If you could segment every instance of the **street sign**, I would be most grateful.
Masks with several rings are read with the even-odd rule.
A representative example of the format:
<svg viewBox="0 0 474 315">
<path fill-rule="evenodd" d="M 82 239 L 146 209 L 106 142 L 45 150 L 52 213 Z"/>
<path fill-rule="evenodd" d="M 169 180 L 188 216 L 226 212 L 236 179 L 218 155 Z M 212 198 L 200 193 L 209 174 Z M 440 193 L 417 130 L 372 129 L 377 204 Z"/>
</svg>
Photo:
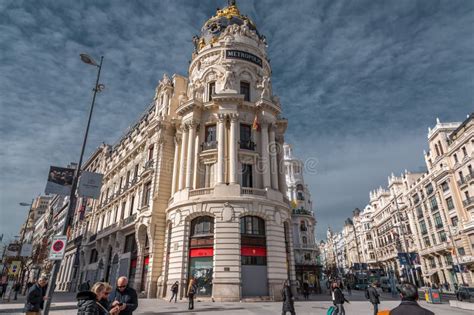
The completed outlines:
<svg viewBox="0 0 474 315">
<path fill-rule="evenodd" d="M 49 256 L 49 260 L 62 260 L 64 256 L 65 252 L 66 244 L 67 240 L 67 236 L 54 236 L 51 244 Z"/>
<path fill-rule="evenodd" d="M 84 197 L 96 199 L 99 199 L 103 175 L 104 174 L 95 173 L 85 171 L 81 173 L 78 189 L 78 194 L 80 197 Z"/>
<path fill-rule="evenodd" d="M 30 257 L 32 255 L 32 251 L 33 247 L 32 244 L 26 243 L 24 243 L 21 248 L 21 252 L 20 256 L 23 257 Z"/>
</svg>

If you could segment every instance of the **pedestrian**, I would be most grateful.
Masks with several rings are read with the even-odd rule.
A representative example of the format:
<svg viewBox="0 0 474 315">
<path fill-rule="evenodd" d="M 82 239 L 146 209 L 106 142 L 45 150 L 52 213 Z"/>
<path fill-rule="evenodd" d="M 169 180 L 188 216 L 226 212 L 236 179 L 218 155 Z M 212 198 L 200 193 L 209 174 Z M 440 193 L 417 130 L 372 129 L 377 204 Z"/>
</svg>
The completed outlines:
<svg viewBox="0 0 474 315">
<path fill-rule="evenodd" d="M 294 300 L 293 294 L 292 294 L 290 285 L 288 280 L 286 280 L 283 285 L 282 294 L 283 303 L 282 310 L 282 315 L 285 315 L 289 311 L 291 315 L 295 315 Z M 304 281 L 303 286 L 304 288 L 304 284 L 308 285 Z"/>
<path fill-rule="evenodd" d="M 36 284 L 32 285 L 28 291 L 26 298 L 25 311 L 27 315 L 40 315 L 43 308 L 44 302 L 48 298 L 45 295 L 44 288 L 46 287 L 48 280 L 45 276 L 41 276 Z"/>
<path fill-rule="evenodd" d="M 349 297 L 350 296 L 352 295 L 351 288 L 351 283 L 348 281 L 346 285 Z"/>
<path fill-rule="evenodd" d="M 196 281 L 194 277 L 190 277 L 192 278 L 190 279 L 187 293 L 189 303 L 188 304 L 188 309 L 190 310 L 194 309 L 194 296 L 196 295 L 197 291 L 197 286 Z"/>
<path fill-rule="evenodd" d="M 418 290 L 413 284 L 409 283 L 403 283 L 397 288 L 400 294 L 401 302 L 399 306 L 391 310 L 389 314 L 392 315 L 434 315 L 434 313 L 426 309 L 421 307 L 417 302 L 418 298 L 419 298 L 418 294 Z"/>
<path fill-rule="evenodd" d="M 138 305 L 138 300 L 136 291 L 132 288 L 128 286 L 128 278 L 123 276 L 118 278 L 117 282 L 117 286 L 115 290 L 111 294 L 109 297 L 109 301 L 112 308 L 116 306 L 119 306 L 120 315 L 132 315 L 135 310 L 137 309 Z"/>
<path fill-rule="evenodd" d="M 332 284 L 332 301 L 336 308 L 336 310 L 333 315 L 345 315 L 345 310 L 343 305 L 346 300 L 342 291 L 339 287 L 339 283 L 337 281 Z"/>
<path fill-rule="evenodd" d="M 304 282 L 303 283 L 303 295 L 306 301 L 307 299 L 308 301 L 309 295 L 309 285 L 306 281 Z"/>
<path fill-rule="evenodd" d="M 376 288 L 375 282 L 372 282 L 370 286 L 366 289 L 365 294 L 366 299 L 368 299 L 372 305 L 374 310 L 374 315 L 377 315 L 378 311 L 378 305 L 380 304 L 379 295 L 379 294 Z"/>
<path fill-rule="evenodd" d="M 176 304 L 177 300 L 177 296 L 179 287 L 179 281 L 176 281 L 171 287 L 172 296 L 171 297 L 169 301 L 171 303 L 174 297 L 175 301 Z"/>
<path fill-rule="evenodd" d="M 21 284 L 18 282 L 16 282 L 13 288 L 14 294 L 14 300 L 17 300 L 17 297 L 18 293 L 21 289 Z"/>
<path fill-rule="evenodd" d="M 112 290 L 112 287 L 108 283 L 100 282 L 95 283 L 89 292 L 89 290 L 79 292 L 76 296 L 78 303 L 78 315 L 109 315 L 107 314 L 116 315 L 119 313 L 119 306 L 115 306 L 109 310 L 108 303 L 108 297 Z"/>
</svg>

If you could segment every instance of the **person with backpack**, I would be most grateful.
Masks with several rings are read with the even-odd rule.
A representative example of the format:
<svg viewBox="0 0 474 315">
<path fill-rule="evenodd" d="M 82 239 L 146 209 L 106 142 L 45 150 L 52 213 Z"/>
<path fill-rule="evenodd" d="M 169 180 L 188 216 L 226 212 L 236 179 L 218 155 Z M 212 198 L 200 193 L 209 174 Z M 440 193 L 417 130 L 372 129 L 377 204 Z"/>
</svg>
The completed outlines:
<svg viewBox="0 0 474 315">
<path fill-rule="evenodd" d="M 177 296 L 179 287 L 179 283 L 177 280 L 171 287 L 172 296 L 171 297 L 169 301 L 171 303 L 174 297 L 175 300 L 175 304 L 177 301 Z"/>
<path fill-rule="evenodd" d="M 332 284 L 332 300 L 336 310 L 333 314 L 336 315 L 345 315 L 345 311 L 344 306 L 343 307 L 344 302 L 348 302 L 339 286 L 339 284 L 337 281 Z"/>
<path fill-rule="evenodd" d="M 188 287 L 188 291 L 187 293 L 189 302 L 188 307 L 189 311 L 190 310 L 194 309 L 194 297 L 197 292 L 197 286 L 196 281 L 194 277 L 193 276 L 190 280 L 189 286 Z"/>
<path fill-rule="evenodd" d="M 366 289 L 365 294 L 366 299 L 368 299 L 373 306 L 374 311 L 374 315 L 377 315 L 378 311 L 378 304 L 380 304 L 379 296 L 380 296 L 376 288 L 375 282 L 372 282 L 370 286 Z"/>
</svg>

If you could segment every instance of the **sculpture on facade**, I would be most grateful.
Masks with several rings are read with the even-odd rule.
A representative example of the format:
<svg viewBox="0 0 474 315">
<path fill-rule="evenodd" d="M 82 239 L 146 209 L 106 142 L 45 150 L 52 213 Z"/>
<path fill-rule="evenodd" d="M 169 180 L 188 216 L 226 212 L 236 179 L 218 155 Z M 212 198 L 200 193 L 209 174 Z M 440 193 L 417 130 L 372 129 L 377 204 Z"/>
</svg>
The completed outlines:
<svg viewBox="0 0 474 315">
<path fill-rule="evenodd" d="M 261 84 L 257 85 L 257 89 L 258 88 L 262 90 L 261 94 L 261 98 L 264 99 L 268 99 L 269 101 L 271 94 L 271 86 L 270 88 L 271 81 L 270 77 L 266 76 L 263 76 L 263 78 Z"/>
</svg>

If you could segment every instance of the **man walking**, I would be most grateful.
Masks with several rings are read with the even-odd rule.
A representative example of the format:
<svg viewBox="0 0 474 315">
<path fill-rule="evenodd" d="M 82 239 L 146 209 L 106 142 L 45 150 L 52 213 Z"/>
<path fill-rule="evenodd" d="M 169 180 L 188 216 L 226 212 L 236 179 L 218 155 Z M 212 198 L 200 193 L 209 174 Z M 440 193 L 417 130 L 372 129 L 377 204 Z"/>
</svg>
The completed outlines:
<svg viewBox="0 0 474 315">
<path fill-rule="evenodd" d="M 419 298 L 418 294 L 418 290 L 413 284 L 409 283 L 402 283 L 398 288 L 402 301 L 399 306 L 390 311 L 390 315 L 434 315 L 434 313 L 426 309 L 421 307 L 417 302 L 418 298 Z"/>
<path fill-rule="evenodd" d="M 109 301 L 112 307 L 119 306 L 120 314 L 123 315 L 132 315 L 135 310 L 137 309 L 138 305 L 138 300 L 136 291 L 132 288 L 128 286 L 128 279 L 122 276 L 118 278 L 116 290 L 112 292 L 112 293 L 109 297 Z"/>
<path fill-rule="evenodd" d="M 373 306 L 374 311 L 374 315 L 377 315 L 378 311 L 378 304 L 380 304 L 379 295 L 379 294 L 376 288 L 375 282 L 372 282 L 370 286 L 367 289 L 365 293 L 365 296 L 370 302 Z"/>
<path fill-rule="evenodd" d="M 337 281 L 332 284 L 332 301 L 336 308 L 336 310 L 333 315 L 345 315 L 345 310 L 343 305 L 346 300 L 342 291 L 339 287 L 339 285 Z"/>
<path fill-rule="evenodd" d="M 174 298 L 175 300 L 175 304 L 177 301 L 177 296 L 179 287 L 179 283 L 177 280 L 171 287 L 172 296 L 171 297 L 169 301 L 170 303 L 173 299 Z"/>
<path fill-rule="evenodd" d="M 44 288 L 46 287 L 48 281 L 47 277 L 41 276 L 36 284 L 32 285 L 28 291 L 26 298 L 25 311 L 27 315 L 40 315 L 43 308 L 44 302 L 47 298 L 45 296 L 45 292 Z"/>
</svg>

